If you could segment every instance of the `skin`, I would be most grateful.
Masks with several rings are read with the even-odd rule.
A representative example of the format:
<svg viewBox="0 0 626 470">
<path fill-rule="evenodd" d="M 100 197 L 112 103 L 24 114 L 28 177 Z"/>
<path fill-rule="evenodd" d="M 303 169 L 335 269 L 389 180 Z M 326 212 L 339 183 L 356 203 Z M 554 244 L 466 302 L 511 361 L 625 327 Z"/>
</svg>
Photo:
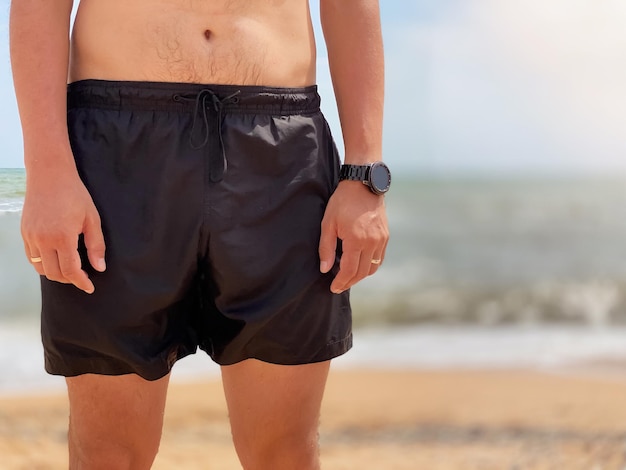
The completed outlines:
<svg viewBox="0 0 626 470">
<path fill-rule="evenodd" d="M 78 176 L 68 138 L 66 119 L 66 83 L 85 78 L 304 87 L 315 83 L 315 47 L 307 0 L 81 0 L 71 42 L 68 38 L 72 0 L 12 0 L 10 21 L 11 59 L 23 133 L 27 188 L 22 217 L 22 232 L 27 258 L 40 257 L 32 266 L 41 275 L 91 293 L 96 288 L 82 268 L 77 250 L 78 236 L 83 233 L 91 265 L 100 272 L 106 269 L 104 242 L 99 215 L 88 192 Z M 221 369 L 236 448 L 245 470 L 319 469 L 316 435 L 319 411 L 329 363 L 285 367 L 250 360 Z M 158 449 L 168 377 L 151 383 L 134 375 L 107 377 L 88 374 L 67 379 L 70 402 L 70 469 L 149 469 Z M 383 59 L 378 0 L 321 0 L 321 17 L 344 139 L 346 163 L 361 164 L 382 160 Z M 323 220 L 319 251 L 321 272 L 327 272 L 332 265 L 338 237 L 344 243 L 340 269 L 331 286 L 332 292 L 343 292 L 379 268 L 371 259 L 384 259 L 388 233 L 383 197 L 374 195 L 360 182 L 342 181 L 330 199 Z"/>
</svg>

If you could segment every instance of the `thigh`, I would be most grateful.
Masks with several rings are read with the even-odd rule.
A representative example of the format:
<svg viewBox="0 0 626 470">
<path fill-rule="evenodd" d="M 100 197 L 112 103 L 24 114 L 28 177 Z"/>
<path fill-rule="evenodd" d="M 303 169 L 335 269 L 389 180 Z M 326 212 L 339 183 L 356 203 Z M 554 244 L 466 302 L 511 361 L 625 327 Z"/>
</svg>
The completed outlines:
<svg viewBox="0 0 626 470">
<path fill-rule="evenodd" d="M 292 447 L 317 441 L 317 436 L 321 403 L 328 373 L 330 361 L 294 366 L 277 365 L 251 359 L 232 365 L 222 367 L 222 377 L 234 440 L 239 454 L 251 452 L 250 448 L 276 448 L 276 443 Z"/>
<path fill-rule="evenodd" d="M 86 465 L 90 468 L 118 468 L 122 462 L 130 463 L 136 469 L 150 468 L 160 441 L 169 375 L 154 381 L 147 381 L 134 374 L 118 376 L 107 376 L 86 374 L 77 377 L 67 378 L 70 407 L 70 420 L 69 439 L 71 468 L 82 468 Z"/>
</svg>

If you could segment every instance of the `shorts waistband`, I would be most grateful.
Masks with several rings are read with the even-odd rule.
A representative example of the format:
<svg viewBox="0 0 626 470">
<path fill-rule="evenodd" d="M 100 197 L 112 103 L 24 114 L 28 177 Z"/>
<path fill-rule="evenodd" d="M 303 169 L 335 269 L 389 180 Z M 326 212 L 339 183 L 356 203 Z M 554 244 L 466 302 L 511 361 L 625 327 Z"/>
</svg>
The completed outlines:
<svg viewBox="0 0 626 470">
<path fill-rule="evenodd" d="M 320 99 L 316 85 L 304 87 L 288 88 L 242 85 L 202 84 L 165 82 L 116 81 L 89 79 L 74 82 L 68 85 L 68 109 L 86 107 L 91 107 L 121 110 L 158 110 L 196 113 L 198 97 L 208 97 L 226 113 L 246 113 L 280 115 L 313 114 L 320 111 Z"/>
</svg>

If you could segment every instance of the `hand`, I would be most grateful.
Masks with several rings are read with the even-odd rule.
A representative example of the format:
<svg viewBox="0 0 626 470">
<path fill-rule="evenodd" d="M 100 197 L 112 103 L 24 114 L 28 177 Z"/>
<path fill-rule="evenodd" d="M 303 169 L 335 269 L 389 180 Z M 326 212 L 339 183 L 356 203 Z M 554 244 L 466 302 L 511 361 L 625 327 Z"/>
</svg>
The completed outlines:
<svg viewBox="0 0 626 470">
<path fill-rule="evenodd" d="M 331 290 L 334 294 L 343 292 L 367 276 L 375 273 L 380 264 L 373 264 L 372 260 L 383 261 L 389 234 L 383 196 L 376 196 L 362 182 L 345 180 L 340 183 L 328 203 L 322 223 L 319 250 L 321 272 L 326 273 L 332 268 L 335 258 L 337 239 L 342 239 L 342 252 L 339 271 L 331 285 Z"/>
<path fill-rule="evenodd" d="M 106 268 L 104 257 L 105 247 L 99 215 L 90 195 L 75 171 L 57 170 L 33 176 L 27 180 L 27 188 L 22 217 L 21 230 L 27 256 L 38 273 L 53 281 L 72 284 L 88 293 L 93 293 L 95 289 L 87 274 L 81 267 L 81 260 L 77 249 L 79 234 L 83 234 L 90 264 L 98 271 L 103 272 Z"/>
</svg>

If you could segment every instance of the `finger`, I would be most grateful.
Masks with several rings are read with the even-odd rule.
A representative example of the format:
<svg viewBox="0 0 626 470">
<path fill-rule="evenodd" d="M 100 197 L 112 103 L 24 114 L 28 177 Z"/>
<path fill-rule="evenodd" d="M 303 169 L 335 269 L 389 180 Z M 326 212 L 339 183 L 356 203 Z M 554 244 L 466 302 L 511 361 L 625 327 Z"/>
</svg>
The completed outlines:
<svg viewBox="0 0 626 470">
<path fill-rule="evenodd" d="M 331 291 L 337 294 L 344 291 L 349 287 L 346 287 L 351 279 L 355 276 L 358 271 L 360 263 L 360 251 L 343 251 L 341 258 L 339 271 L 336 276 L 331 285 Z"/>
<path fill-rule="evenodd" d="M 93 284 L 86 272 L 81 269 L 81 260 L 78 251 L 74 248 L 64 247 L 63 251 L 57 252 L 59 264 L 59 268 L 62 276 L 65 281 L 71 283 L 80 289 L 88 293 L 93 293 L 95 289 Z"/>
<path fill-rule="evenodd" d="M 40 253 L 40 257 L 42 258 L 41 264 L 43 273 L 47 279 L 58 282 L 63 283 L 69 283 L 69 281 L 65 280 L 61 272 L 59 265 L 57 253 L 55 250 L 46 250 Z"/>
<path fill-rule="evenodd" d="M 24 249 L 27 259 L 31 260 L 30 259 L 32 255 L 33 251 L 28 243 L 25 239 L 22 239 L 23 243 Z"/>
<path fill-rule="evenodd" d="M 41 261 L 35 262 L 36 261 L 31 261 L 31 264 L 38 274 L 41 276 L 45 275 L 45 274 L 42 262 Z M 34 256 L 33 256 L 33 258 L 38 258 Z"/>
<path fill-rule="evenodd" d="M 373 255 L 371 251 L 362 251 L 359 260 L 358 268 L 355 274 L 344 286 L 344 290 L 348 289 L 369 275 L 370 270 L 372 265 L 371 260 L 373 259 Z"/>
<path fill-rule="evenodd" d="M 87 218 L 85 226 L 83 230 L 84 240 L 89 261 L 93 268 L 101 272 L 105 271 L 106 267 L 105 256 L 105 251 L 106 247 L 102 230 L 100 217 L 97 215 Z"/>
<path fill-rule="evenodd" d="M 373 263 L 370 269 L 369 274 L 370 275 L 374 274 L 382 264 L 384 262 L 387 245 L 388 245 L 389 237 L 388 232 L 383 240 L 382 245 L 382 250 L 374 252 L 378 254 L 373 255 L 372 260 L 376 261 L 379 260 L 381 261 L 378 263 Z"/>
<path fill-rule="evenodd" d="M 31 248 L 31 247 L 26 240 L 23 240 L 26 256 L 28 260 L 33 267 L 39 275 L 44 275 L 43 265 L 42 265 L 41 261 L 33 261 L 33 259 L 41 258 L 38 253 L 38 250 Z"/>
<path fill-rule="evenodd" d="M 337 240 L 337 235 L 335 230 L 329 225 L 322 222 L 319 246 L 320 270 L 323 273 L 328 273 L 334 264 L 336 256 Z"/>
<path fill-rule="evenodd" d="M 40 262 L 37 263 L 32 260 L 39 258 L 39 251 L 32 248 L 25 238 L 22 238 L 22 242 L 24 245 L 24 253 L 28 261 L 39 274 L 41 274 L 40 269 L 43 273 L 43 269 Z"/>
<path fill-rule="evenodd" d="M 375 273 L 381 265 L 383 261 L 383 254 L 379 253 L 380 254 L 376 254 L 372 255 L 372 257 L 370 261 L 370 265 L 369 270 L 367 275 L 371 275 Z"/>
</svg>

